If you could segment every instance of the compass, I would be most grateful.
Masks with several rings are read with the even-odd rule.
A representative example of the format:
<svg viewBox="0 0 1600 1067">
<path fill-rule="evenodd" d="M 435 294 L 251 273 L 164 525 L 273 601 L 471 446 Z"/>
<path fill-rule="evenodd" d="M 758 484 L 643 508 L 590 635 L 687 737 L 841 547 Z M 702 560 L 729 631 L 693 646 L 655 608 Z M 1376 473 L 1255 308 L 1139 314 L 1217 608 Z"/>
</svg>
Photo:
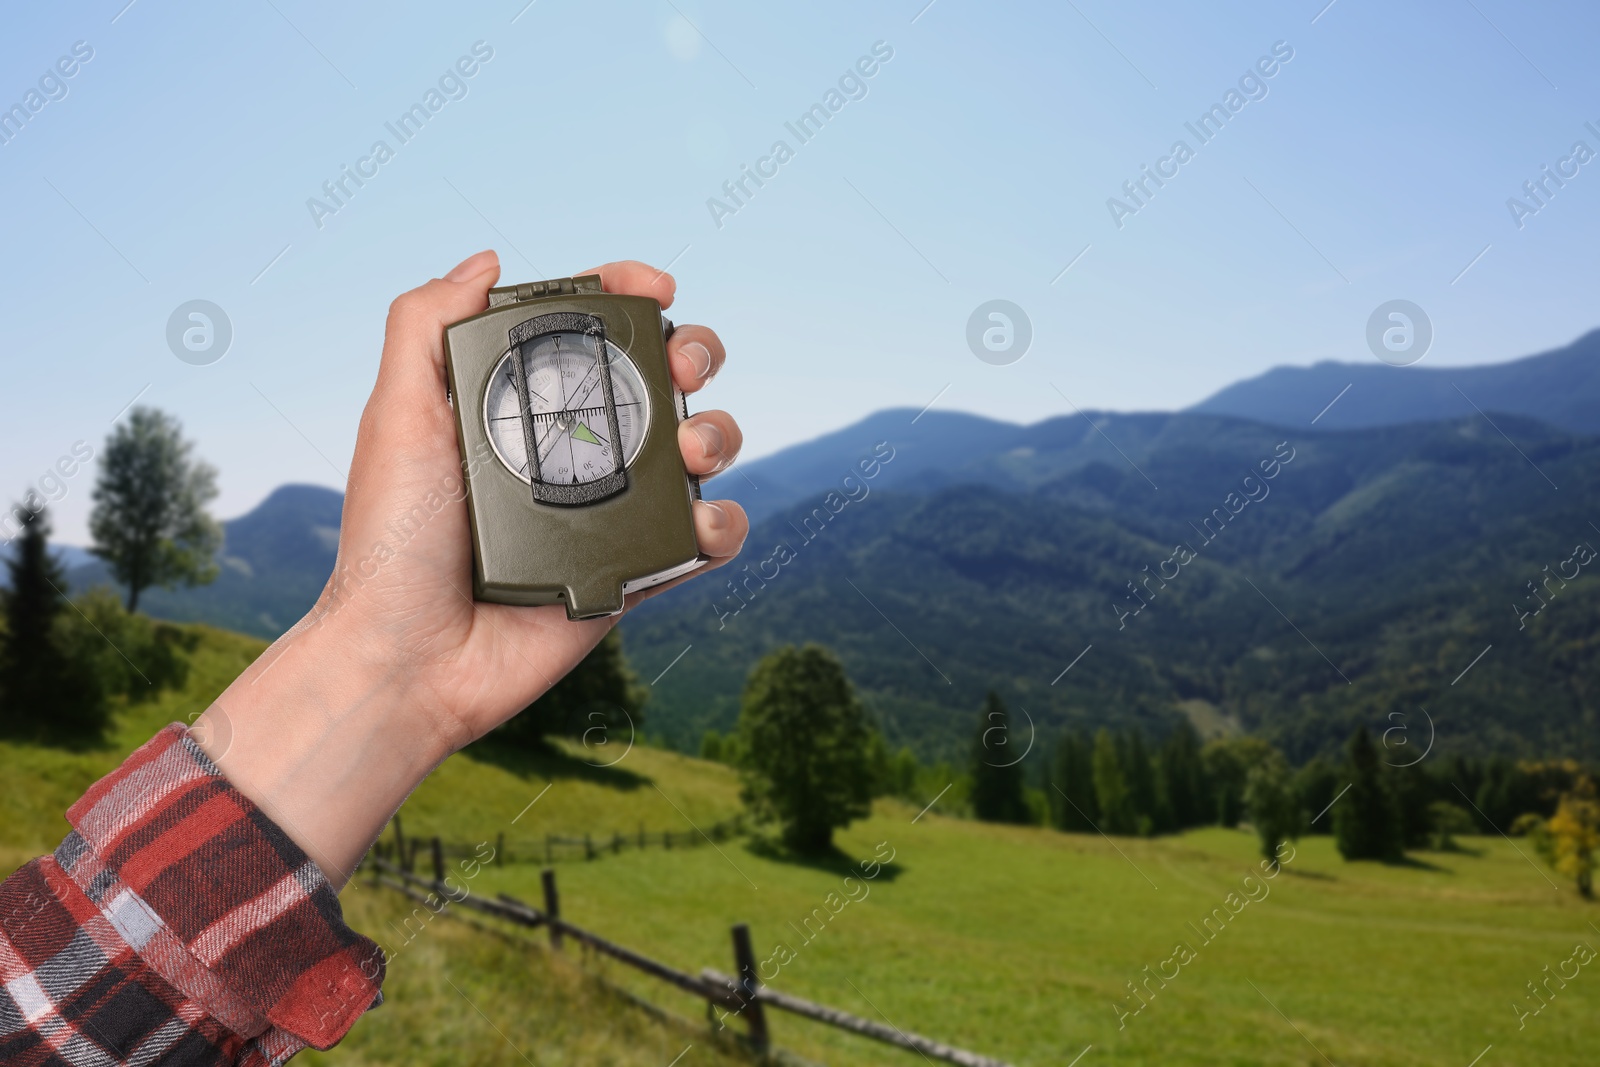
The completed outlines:
<svg viewBox="0 0 1600 1067">
<path fill-rule="evenodd" d="M 572 619 L 620 613 L 627 593 L 663 582 L 702 566 L 690 509 L 699 495 L 699 482 L 684 469 L 675 427 L 688 413 L 672 380 L 664 344 L 672 328 L 653 299 L 603 293 L 598 275 L 490 289 L 490 309 L 445 329 L 448 380 L 466 479 L 474 561 L 474 593 L 479 600 L 520 605 L 563 603 Z"/>
</svg>

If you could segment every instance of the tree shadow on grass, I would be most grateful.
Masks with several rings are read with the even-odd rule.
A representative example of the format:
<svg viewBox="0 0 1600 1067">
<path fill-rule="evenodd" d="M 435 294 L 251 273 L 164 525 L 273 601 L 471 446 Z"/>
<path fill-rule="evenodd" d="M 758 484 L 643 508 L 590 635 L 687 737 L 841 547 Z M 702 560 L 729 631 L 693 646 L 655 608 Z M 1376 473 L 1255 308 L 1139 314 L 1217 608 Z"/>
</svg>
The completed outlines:
<svg viewBox="0 0 1600 1067">
<path fill-rule="evenodd" d="M 523 779 L 532 778 L 577 780 L 625 791 L 635 790 L 650 783 L 651 779 L 615 765 L 599 765 L 578 758 L 554 743 L 544 742 L 535 747 L 513 745 L 497 740 L 492 734 L 469 745 L 461 752 L 474 761 L 498 767 Z"/>
<path fill-rule="evenodd" d="M 770 836 L 759 834 L 752 836 L 746 844 L 746 851 L 772 862 L 807 868 L 840 877 L 852 877 L 863 880 L 893 882 L 906 868 L 895 862 L 879 863 L 877 873 L 869 877 L 867 873 L 875 859 L 871 856 L 860 858 L 852 857 L 836 845 L 823 852 L 798 852 Z"/>
</svg>

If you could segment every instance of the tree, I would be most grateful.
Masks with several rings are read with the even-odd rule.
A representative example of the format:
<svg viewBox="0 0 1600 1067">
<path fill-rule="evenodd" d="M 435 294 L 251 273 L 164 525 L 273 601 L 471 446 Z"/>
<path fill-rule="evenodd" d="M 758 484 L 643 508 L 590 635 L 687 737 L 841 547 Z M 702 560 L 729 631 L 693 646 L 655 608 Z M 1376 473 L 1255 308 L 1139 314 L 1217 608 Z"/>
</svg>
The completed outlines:
<svg viewBox="0 0 1600 1067">
<path fill-rule="evenodd" d="M 1288 765 L 1280 753 L 1273 751 L 1267 758 L 1257 763 L 1248 773 L 1243 797 L 1246 810 L 1258 836 L 1263 857 L 1272 861 L 1284 840 L 1298 840 L 1304 818 L 1298 796 L 1293 788 Z"/>
<path fill-rule="evenodd" d="M 1049 795 L 1054 825 L 1063 831 L 1082 832 L 1094 830 L 1099 814 L 1095 788 L 1093 761 L 1093 743 L 1087 735 L 1077 731 L 1067 731 L 1057 743 Z"/>
<path fill-rule="evenodd" d="M 987 696 L 972 749 L 971 762 L 972 785 L 970 797 L 975 817 L 984 821 L 1025 824 L 1033 821 L 1026 797 L 1022 753 L 1012 736 L 1009 714 L 995 692 L 991 690 Z"/>
<path fill-rule="evenodd" d="M 1335 769 L 1320 756 L 1314 758 L 1299 769 L 1294 778 L 1294 787 L 1302 807 L 1309 817 L 1317 821 L 1306 824 L 1305 833 L 1331 834 L 1334 820 L 1329 810 L 1342 784 Z"/>
<path fill-rule="evenodd" d="M 1132 834 L 1136 826 L 1130 802 L 1130 791 L 1115 742 L 1108 729 L 1102 728 L 1096 734 L 1092 758 L 1092 774 L 1097 805 L 1101 818 L 1100 829 L 1107 833 Z"/>
<path fill-rule="evenodd" d="M 873 732 L 865 712 L 836 656 L 818 645 L 785 646 L 766 656 L 751 672 L 742 697 L 738 734 L 745 770 L 744 797 L 759 817 L 777 819 L 786 845 L 799 852 L 819 853 L 831 849 L 833 831 L 869 814 L 872 791 L 870 738 Z"/>
<path fill-rule="evenodd" d="M 700 758 L 712 762 L 723 762 L 723 738 L 715 729 L 705 731 L 702 737 L 700 749 Z"/>
<path fill-rule="evenodd" d="M 1259 738 L 1245 736 L 1211 740 L 1202 749 L 1202 762 L 1213 792 L 1213 813 L 1218 825 L 1231 828 L 1236 825 L 1244 813 L 1244 790 L 1250 769 L 1269 756 L 1273 749 L 1269 743 Z"/>
<path fill-rule="evenodd" d="M 1561 795 L 1555 814 L 1545 823 L 1545 833 L 1542 837 L 1546 858 L 1556 871 L 1573 879 L 1580 894 L 1586 898 L 1593 897 L 1593 874 L 1600 856 L 1600 805 L 1592 779 L 1583 774 L 1572 790 Z"/>
<path fill-rule="evenodd" d="M 1403 854 L 1400 815 L 1391 793 L 1385 786 L 1376 749 L 1363 725 L 1354 732 L 1347 747 L 1346 777 L 1350 784 L 1347 791 L 1334 806 L 1334 832 L 1338 849 L 1346 860 L 1360 859 L 1399 860 Z"/>
<path fill-rule="evenodd" d="M 1406 767 L 1388 767 L 1385 774 L 1386 785 L 1393 799 L 1399 818 L 1399 832 L 1402 846 L 1409 849 L 1424 848 L 1429 844 L 1432 834 L 1429 804 L 1433 797 L 1430 781 L 1420 767 L 1414 764 Z"/>
<path fill-rule="evenodd" d="M 588 750 L 607 762 L 625 747 L 642 726 L 648 692 L 626 661 L 619 629 L 612 628 L 577 666 L 530 706 L 493 733 L 496 739 L 527 747 L 541 746 L 548 736 L 565 736 L 579 738 Z"/>
<path fill-rule="evenodd" d="M 1135 831 L 1142 836 L 1148 836 L 1167 822 L 1166 814 L 1161 810 L 1154 765 L 1149 754 L 1142 731 L 1137 725 L 1119 738 L 1118 749 L 1122 768 L 1128 785 L 1130 810 L 1133 818 Z"/>
<path fill-rule="evenodd" d="M 1444 800 L 1435 800 L 1428 807 L 1432 829 L 1434 834 L 1434 847 L 1440 851 L 1455 851 L 1459 847 L 1454 839 L 1457 834 L 1472 834 L 1478 828 L 1470 812 L 1460 806 Z"/>
<path fill-rule="evenodd" d="M 1163 743 L 1156 757 L 1157 784 L 1161 799 L 1161 807 L 1167 816 L 1167 825 L 1157 828 L 1176 830 L 1207 824 L 1215 820 L 1216 813 L 1209 801 L 1204 767 L 1201 758 L 1201 740 L 1193 725 L 1183 718 Z"/>
<path fill-rule="evenodd" d="M 85 656 L 72 656 L 73 644 L 60 616 L 67 604 L 63 590 L 67 584 L 60 564 L 51 556 L 48 544 L 49 524 L 46 512 L 19 505 L 16 510 L 23 527 L 12 556 L 6 560 L 9 582 L 3 596 L 6 639 L 0 650 L 0 732 L 9 736 L 84 743 L 96 739 L 105 727 L 108 712 L 98 673 Z"/>
<path fill-rule="evenodd" d="M 94 553 L 106 561 L 115 579 L 127 587 L 127 609 L 135 612 L 141 592 L 148 587 L 207 584 L 218 574 L 214 557 L 222 542 L 222 528 L 204 509 L 216 497 L 215 468 L 193 457 L 193 444 L 183 439 L 178 421 L 154 409 L 138 406 L 112 432 L 103 451 L 93 497 L 95 504 L 89 520 Z"/>
</svg>

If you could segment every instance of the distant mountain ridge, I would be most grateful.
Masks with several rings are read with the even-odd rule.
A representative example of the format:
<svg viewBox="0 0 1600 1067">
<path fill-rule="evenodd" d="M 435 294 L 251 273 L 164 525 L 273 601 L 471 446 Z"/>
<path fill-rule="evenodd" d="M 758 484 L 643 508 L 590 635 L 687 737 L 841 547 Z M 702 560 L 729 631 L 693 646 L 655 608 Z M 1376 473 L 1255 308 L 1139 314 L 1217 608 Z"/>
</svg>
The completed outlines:
<svg viewBox="0 0 1600 1067">
<path fill-rule="evenodd" d="M 1600 332 L 1599 328 L 1558 349 L 1502 363 L 1467 367 L 1429 367 L 1425 361 L 1409 367 L 1393 367 L 1374 360 L 1352 363 L 1325 361 L 1306 367 L 1279 367 L 1229 386 L 1191 408 L 1189 412 L 1233 416 L 1286 426 L 1307 426 L 1327 406 L 1316 426 L 1325 429 L 1350 429 L 1457 418 L 1482 411 L 1520 414 L 1576 433 L 1600 433 Z"/>
<path fill-rule="evenodd" d="M 198 588 L 150 589 L 141 594 L 141 608 L 152 615 L 182 621 L 198 621 L 269 639 L 278 637 L 310 608 L 331 573 L 336 558 L 343 493 L 319 486 L 290 484 L 279 487 L 246 515 L 224 522 L 224 545 L 218 557 L 219 575 L 213 583 Z M 100 584 L 113 584 L 105 563 L 96 560 L 70 568 L 67 575 L 74 592 Z"/>
</svg>

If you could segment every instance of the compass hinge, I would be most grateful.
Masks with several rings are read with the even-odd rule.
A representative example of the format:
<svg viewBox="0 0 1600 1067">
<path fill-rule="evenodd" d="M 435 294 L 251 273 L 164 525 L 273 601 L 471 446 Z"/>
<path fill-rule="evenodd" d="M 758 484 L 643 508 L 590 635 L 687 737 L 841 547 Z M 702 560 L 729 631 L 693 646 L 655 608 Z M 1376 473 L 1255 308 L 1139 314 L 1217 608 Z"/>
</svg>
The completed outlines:
<svg viewBox="0 0 1600 1067">
<path fill-rule="evenodd" d="M 603 289 L 599 275 L 587 275 L 576 277 L 554 279 L 493 288 L 489 292 L 490 307 L 549 296 L 572 295 L 580 293 L 602 293 Z"/>
</svg>

